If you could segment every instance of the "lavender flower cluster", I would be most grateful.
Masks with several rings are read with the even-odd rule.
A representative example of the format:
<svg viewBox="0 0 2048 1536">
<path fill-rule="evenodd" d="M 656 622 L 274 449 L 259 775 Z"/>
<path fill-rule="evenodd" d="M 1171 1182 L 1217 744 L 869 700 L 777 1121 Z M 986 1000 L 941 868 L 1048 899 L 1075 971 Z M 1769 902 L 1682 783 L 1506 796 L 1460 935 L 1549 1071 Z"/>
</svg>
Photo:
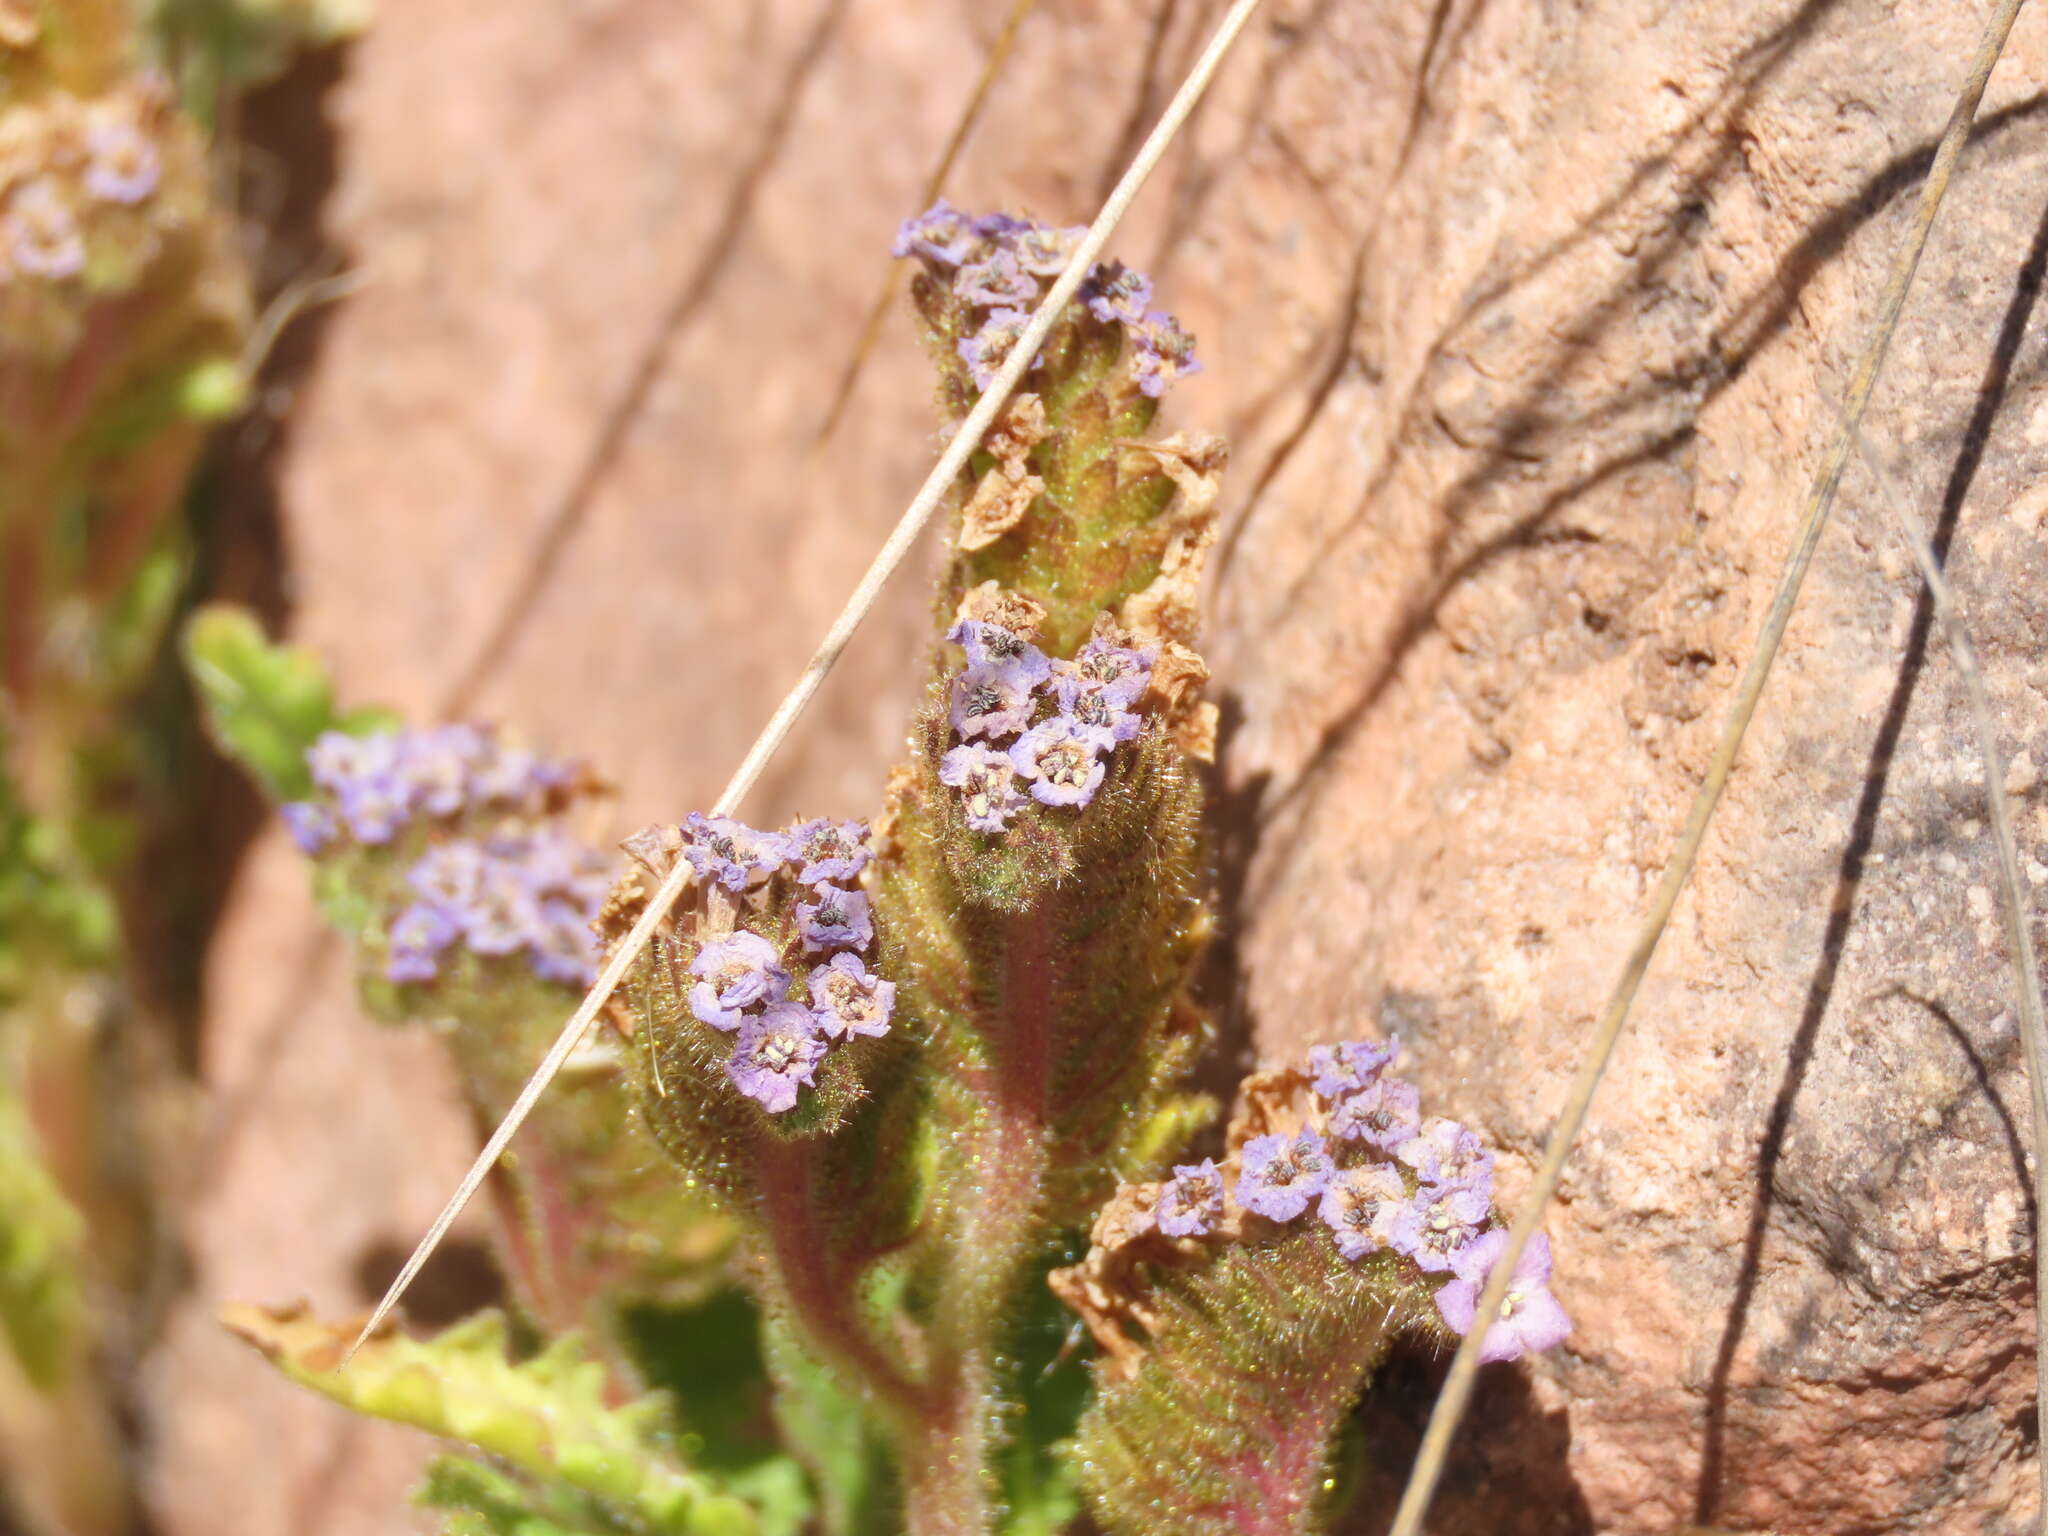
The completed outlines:
<svg viewBox="0 0 2048 1536">
<path fill-rule="evenodd" d="M 968 664 L 949 684 L 949 722 L 958 741 L 940 761 L 939 781 L 959 791 L 969 827 L 979 832 L 1002 832 L 1024 803 L 1024 784 L 1032 798 L 1047 806 L 1083 807 L 1092 800 L 1106 773 L 1104 755 L 1137 735 L 1143 722 L 1134 710 L 1150 679 L 1154 654 L 1091 639 L 1072 660 L 1054 660 L 1008 629 L 982 621 L 962 620 L 946 636 L 965 650 Z"/>
<path fill-rule="evenodd" d="M 500 745 L 488 731 L 464 723 L 423 730 L 394 730 L 358 737 L 335 731 L 325 732 L 307 752 L 306 761 L 320 796 L 281 807 L 287 826 L 303 853 L 315 857 L 342 838 L 370 847 L 388 845 L 414 823 L 451 820 L 477 808 L 524 814 L 538 809 L 551 794 L 567 788 L 577 780 L 577 768 Z"/>
<path fill-rule="evenodd" d="M 58 282 L 81 275 L 89 255 L 82 217 L 95 208 L 136 207 L 157 192 L 163 170 L 158 144 L 142 126 L 143 103 L 113 97 L 89 104 L 60 93 L 37 109 L 44 114 L 36 172 L 0 189 L 0 276 Z"/>
<path fill-rule="evenodd" d="M 598 955 L 592 923 L 607 893 L 606 860 L 560 827 L 550 808 L 578 777 L 576 768 L 500 745 L 488 731 L 466 724 L 417 731 L 394 730 L 361 737 L 328 731 L 306 753 L 317 797 L 283 806 L 282 815 L 302 851 L 313 857 L 349 845 L 375 850 L 419 849 L 403 875 L 406 902 L 388 924 L 386 978 L 398 984 L 425 984 L 440 976 L 449 951 L 458 946 L 486 959 L 519 956 L 543 979 L 579 987 L 594 981 Z"/>
<path fill-rule="evenodd" d="M 1253 1136 L 1238 1148 L 1234 1178 L 1212 1160 L 1181 1166 L 1157 1189 L 1152 1222 L 1167 1237 L 1202 1237 L 1222 1230 L 1229 1207 L 1287 1225 L 1313 1210 L 1345 1259 L 1355 1262 L 1381 1251 L 1394 1253 L 1425 1275 L 1448 1275 L 1434 1298 L 1445 1323 L 1462 1335 L 1474 1325 L 1477 1300 L 1508 1241 L 1492 1212 L 1493 1158 L 1473 1131 L 1446 1117 L 1421 1118 L 1415 1086 L 1388 1074 L 1396 1042 L 1315 1046 L 1309 1055 L 1310 1114 L 1295 1134 Z M 1538 1233 L 1527 1245 L 1511 1280 L 1500 1318 L 1487 1333 L 1481 1356 L 1490 1362 L 1550 1348 L 1570 1333 L 1570 1321 L 1548 1288 L 1551 1260 L 1547 1238 Z"/>
<path fill-rule="evenodd" d="M 868 826 L 859 822 L 804 821 L 780 832 L 759 831 L 734 820 L 693 814 L 684 825 L 683 853 L 701 882 L 737 894 L 787 871 L 801 888 L 794 904 L 794 930 L 781 945 L 744 926 L 703 944 L 692 962 L 689 1007 L 699 1022 L 737 1037 L 725 1071 L 738 1090 L 775 1115 L 793 1109 L 835 1041 L 887 1035 L 897 988 L 869 970 L 863 958 L 875 941 L 869 898 L 854 883 L 870 859 Z M 792 985 L 801 985 L 804 1001 L 792 996 Z"/>
<path fill-rule="evenodd" d="M 1083 227 L 1056 228 L 999 212 L 981 217 L 969 216 L 942 198 L 925 212 L 903 222 L 892 250 L 895 257 L 917 256 L 938 272 L 951 272 L 953 292 L 982 315 L 979 330 L 955 344 L 978 389 L 985 389 L 1023 332 L 1048 283 L 1062 272 L 1086 231 Z M 1093 265 L 1080 291 L 1080 300 L 1099 322 L 1121 325 L 1131 346 L 1131 371 L 1139 390 L 1156 400 L 1174 380 L 1200 371 L 1193 340 L 1166 312 L 1150 308 L 1152 282 L 1143 274 L 1115 262 Z"/>
</svg>

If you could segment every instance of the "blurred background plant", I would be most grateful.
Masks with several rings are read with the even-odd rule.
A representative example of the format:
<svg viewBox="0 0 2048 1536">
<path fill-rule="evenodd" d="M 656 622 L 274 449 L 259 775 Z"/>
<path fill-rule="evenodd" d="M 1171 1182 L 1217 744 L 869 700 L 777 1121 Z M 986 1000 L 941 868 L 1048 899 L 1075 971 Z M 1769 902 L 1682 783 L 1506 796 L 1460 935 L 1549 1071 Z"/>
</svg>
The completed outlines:
<svg viewBox="0 0 2048 1536">
<path fill-rule="evenodd" d="M 161 850 L 187 824 L 201 770 L 189 696 L 165 643 L 206 582 L 201 560 L 211 500 L 190 490 L 210 429 L 243 408 L 260 355 L 253 280 L 266 236 L 238 212 L 234 103 L 302 48 L 335 42 L 363 23 L 361 7 L 329 4 L 7 0 L 0 4 L 0 1060 L 0 1324 L 0 1440 L 8 1518 L 30 1533 L 128 1530 L 136 1518 L 123 1447 L 126 1385 L 176 1276 L 166 1219 L 188 1148 L 191 1042 L 179 1019 L 198 967 L 193 895 Z"/>
</svg>

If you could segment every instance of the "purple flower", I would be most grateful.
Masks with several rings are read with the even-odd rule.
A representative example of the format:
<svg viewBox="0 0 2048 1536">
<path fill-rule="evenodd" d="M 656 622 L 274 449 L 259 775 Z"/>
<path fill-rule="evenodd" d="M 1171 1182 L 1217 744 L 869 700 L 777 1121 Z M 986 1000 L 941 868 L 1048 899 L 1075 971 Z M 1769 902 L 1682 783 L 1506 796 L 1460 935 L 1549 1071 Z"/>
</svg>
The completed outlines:
<svg viewBox="0 0 2048 1536">
<path fill-rule="evenodd" d="M 343 791 L 363 767 L 365 741 L 340 731 L 331 730 L 322 733 L 306 751 L 305 760 L 312 779 L 320 787 L 336 794 Z"/>
<path fill-rule="evenodd" d="M 1011 747 L 1010 759 L 1020 777 L 1030 782 L 1030 793 L 1043 804 L 1058 806 L 1084 806 L 1091 801 L 1106 772 L 1098 754 L 1112 744 L 1108 732 L 1084 725 L 1070 716 L 1055 716 L 1032 728 Z"/>
<path fill-rule="evenodd" d="M 760 1103 L 770 1113 L 782 1113 L 794 1107 L 800 1087 L 812 1085 L 816 1068 L 826 1053 L 826 1043 L 819 1037 L 810 1011 L 801 1004 L 785 1001 L 772 1003 L 759 1018 L 748 1018 L 742 1025 L 735 1049 L 725 1071 L 740 1092 Z"/>
<path fill-rule="evenodd" d="M 433 816 L 450 816 L 462 810 L 468 802 L 472 766 L 490 751 L 489 741 L 472 726 L 450 725 L 425 732 L 409 733 L 400 744 L 398 772 L 413 790 L 419 806 Z"/>
<path fill-rule="evenodd" d="M 421 897 L 458 916 L 476 903 L 482 892 L 491 861 L 479 845 L 466 839 L 431 846 L 408 870 L 408 883 Z"/>
<path fill-rule="evenodd" d="M 315 800 L 282 804 L 280 814 L 291 836 L 302 853 L 310 857 L 318 854 L 339 833 L 339 825 L 331 809 Z"/>
<path fill-rule="evenodd" d="M 954 292 L 973 305 L 990 308 L 1030 308 L 1039 296 L 1038 280 L 1022 270 L 1015 255 L 1009 250 L 997 249 L 980 261 L 961 266 L 955 278 Z"/>
<path fill-rule="evenodd" d="M 1194 356 L 1194 338 L 1182 330 L 1170 315 L 1153 310 L 1134 331 L 1139 343 L 1133 355 L 1133 374 L 1142 393 L 1154 399 L 1160 398 L 1171 383 L 1201 371 L 1203 366 Z"/>
<path fill-rule="evenodd" d="M 792 861 L 803 861 L 797 878 L 804 884 L 849 882 L 857 878 L 870 861 L 871 853 L 866 845 L 870 830 L 864 821 L 834 823 L 821 818 L 794 824 L 784 835 Z"/>
<path fill-rule="evenodd" d="M 1305 1126 L 1292 1141 L 1277 1134 L 1247 1140 L 1240 1152 L 1240 1172 L 1236 1192 L 1237 1202 L 1245 1209 L 1279 1222 L 1293 1221 L 1326 1189 L 1333 1170 L 1321 1137 Z"/>
<path fill-rule="evenodd" d="M 1095 318 L 1106 323 L 1120 323 L 1137 326 L 1145 320 L 1154 288 L 1148 276 L 1115 261 L 1093 267 L 1080 290 L 1080 297 Z"/>
<path fill-rule="evenodd" d="M 1022 309 L 1000 308 L 990 312 L 979 331 L 973 337 L 964 337 L 956 342 L 956 350 L 967 365 L 977 390 L 986 390 L 1027 327 L 1030 318 Z"/>
<path fill-rule="evenodd" d="M 1526 1352 L 1548 1350 L 1571 1333 L 1570 1319 L 1547 1287 L 1553 1266 L 1547 1235 L 1536 1233 L 1525 1246 L 1505 1294 L 1497 1320 L 1489 1328 L 1481 1350 L 1481 1361 L 1511 1360 Z M 1498 1228 L 1487 1232 L 1465 1247 L 1452 1262 L 1456 1277 L 1438 1291 L 1435 1302 L 1446 1323 L 1459 1334 L 1468 1334 L 1475 1322 L 1478 1297 L 1507 1246 L 1508 1232 Z"/>
<path fill-rule="evenodd" d="M 1071 660 L 1054 663 L 1056 691 L 1065 688 L 1077 694 L 1090 690 L 1102 692 L 1118 708 L 1128 709 L 1141 697 L 1149 680 L 1155 653 L 1111 645 L 1099 640 L 1090 640 Z M 1068 693 L 1061 692 L 1063 702 Z"/>
<path fill-rule="evenodd" d="M 1222 1176 L 1212 1159 L 1206 1159 L 1199 1165 L 1176 1165 L 1173 1178 L 1162 1185 L 1153 1207 L 1155 1220 L 1159 1230 L 1169 1236 L 1188 1237 L 1206 1235 L 1222 1217 L 1224 1189 Z"/>
<path fill-rule="evenodd" d="M 1389 1164 L 1376 1164 L 1342 1170 L 1335 1174 L 1320 1201 L 1318 1215 L 1334 1234 L 1337 1247 L 1346 1259 L 1354 1261 L 1390 1242 L 1394 1216 L 1407 1199 L 1407 1185 L 1398 1171 Z"/>
<path fill-rule="evenodd" d="M 979 745 L 964 745 L 951 749 L 941 760 L 939 775 L 941 783 L 962 791 L 962 802 L 969 828 L 981 832 L 1001 832 L 1007 827 L 1009 820 L 1025 803 L 1016 786 L 1016 771 L 1007 753 Z"/>
<path fill-rule="evenodd" d="M 902 222 L 892 249 L 892 255 L 898 258 L 914 254 L 943 266 L 957 266 L 981 244 L 982 236 L 974 220 L 941 197 L 925 212 Z"/>
<path fill-rule="evenodd" d="M 485 752 L 472 770 L 470 788 L 478 801 L 523 804 L 537 794 L 566 783 L 571 775 L 565 766 L 547 761 L 528 751 L 512 748 L 497 748 Z"/>
<path fill-rule="evenodd" d="M 1007 243 L 1023 232 L 1033 227 L 1032 221 L 1020 218 L 1000 210 L 976 217 L 972 222 L 977 233 L 984 238 Z"/>
<path fill-rule="evenodd" d="M 874 938 L 869 899 L 864 892 L 825 886 L 815 889 L 816 903 L 797 905 L 798 923 L 805 949 L 813 953 L 829 949 L 865 949 Z"/>
<path fill-rule="evenodd" d="M 873 974 L 851 953 L 839 953 L 825 965 L 811 970 L 807 983 L 813 1006 L 813 1016 L 820 1035 L 833 1039 L 857 1035 L 879 1037 L 887 1034 L 896 994 L 896 985 Z"/>
<path fill-rule="evenodd" d="M 156 146 L 131 122 L 104 118 L 92 125 L 85 138 L 89 160 L 83 177 L 86 190 L 100 201 L 130 205 L 140 202 L 155 190 L 160 180 L 160 160 Z"/>
<path fill-rule="evenodd" d="M 1114 742 L 1128 741 L 1137 737 L 1142 727 L 1141 717 L 1129 711 L 1101 686 L 1083 682 L 1068 673 L 1055 680 L 1054 689 L 1061 713 Z"/>
<path fill-rule="evenodd" d="M 1012 666 L 970 666 L 953 679 L 950 690 L 949 720 L 956 734 L 962 737 L 984 735 L 993 739 L 1012 735 L 1026 728 L 1035 705 L 1033 689 L 1024 672 Z"/>
<path fill-rule="evenodd" d="M 1489 1215 L 1487 1198 L 1463 1186 L 1424 1185 L 1417 1190 L 1412 1200 L 1395 1211 L 1389 1231 L 1388 1245 L 1411 1258 L 1424 1271 L 1439 1272 L 1449 1269 L 1457 1253 L 1478 1235 Z"/>
<path fill-rule="evenodd" d="M 390 841 L 411 818 L 412 796 L 410 788 L 394 771 L 362 775 L 349 782 L 338 796 L 340 813 L 354 839 L 366 845 L 381 845 Z"/>
<path fill-rule="evenodd" d="M 1034 223 L 1016 233 L 1010 244 L 1020 267 L 1026 272 L 1041 278 L 1055 278 L 1063 272 L 1073 253 L 1087 232 L 1085 225 L 1062 228 Z"/>
<path fill-rule="evenodd" d="M 1382 1076 L 1367 1087 L 1339 1098 L 1328 1116 L 1327 1129 L 1333 1140 L 1346 1143 L 1367 1143 L 1391 1151 L 1420 1131 L 1419 1095 L 1414 1086 L 1404 1080 Z"/>
<path fill-rule="evenodd" d="M 1458 1122 L 1444 1117 L 1432 1117 L 1421 1126 L 1418 1134 L 1401 1142 L 1394 1151 L 1398 1160 L 1413 1169 L 1424 1183 L 1468 1188 L 1488 1199 L 1492 1189 L 1493 1157 L 1479 1137 Z"/>
<path fill-rule="evenodd" d="M 530 945 L 542 927 L 540 903 L 512 865 L 497 859 L 485 858 L 478 890 L 469 905 L 454 914 L 461 923 L 465 941 L 470 950 L 482 955 L 509 955 Z"/>
<path fill-rule="evenodd" d="M 774 946 L 757 934 L 743 929 L 704 945 L 690 965 L 691 973 L 703 979 L 692 986 L 688 999 L 694 1015 L 709 1026 L 725 1031 L 739 1028 L 743 1018 L 740 1011 L 756 1003 L 780 1001 L 787 993 L 790 979 Z"/>
<path fill-rule="evenodd" d="M 453 918 L 432 903 L 416 902 L 400 913 L 392 922 L 388 931 L 390 950 L 386 968 L 386 978 L 395 983 L 417 983 L 433 979 L 439 970 L 435 958 L 457 938 L 458 928 Z"/>
<path fill-rule="evenodd" d="M 576 904 L 558 898 L 540 902 L 535 928 L 529 931 L 527 949 L 534 971 L 545 980 L 586 988 L 597 975 L 597 945 L 589 926 L 589 914 Z"/>
<path fill-rule="evenodd" d="M 74 216 L 55 184 L 46 177 L 39 177 L 17 186 L 8 201 L 5 216 L 0 218 L 0 235 L 4 235 L 5 252 L 14 268 L 25 275 L 56 281 L 77 275 L 85 266 L 86 248 Z"/>
<path fill-rule="evenodd" d="M 982 621 L 962 620 L 947 632 L 946 639 L 964 649 L 971 667 L 1005 671 L 1020 679 L 1025 685 L 1035 688 L 1046 681 L 1052 665 L 1043 652 L 1007 628 Z"/>
<path fill-rule="evenodd" d="M 527 837 L 501 840 L 493 843 L 493 851 L 516 867 L 520 877 L 536 895 L 560 897 L 585 910 L 586 920 L 595 916 L 608 890 L 607 863 L 596 850 L 556 826 L 545 826 Z"/>
<path fill-rule="evenodd" d="M 791 850 L 781 834 L 756 830 L 732 818 L 710 818 L 692 811 L 683 825 L 687 841 L 682 851 L 701 880 L 714 880 L 732 892 L 745 889 L 757 875 L 769 874 L 789 860 Z"/>
<path fill-rule="evenodd" d="M 1362 1090 L 1371 1085 L 1395 1056 L 1399 1042 L 1348 1041 L 1333 1045 L 1317 1045 L 1309 1050 L 1309 1064 L 1315 1092 L 1331 1100 Z"/>
</svg>

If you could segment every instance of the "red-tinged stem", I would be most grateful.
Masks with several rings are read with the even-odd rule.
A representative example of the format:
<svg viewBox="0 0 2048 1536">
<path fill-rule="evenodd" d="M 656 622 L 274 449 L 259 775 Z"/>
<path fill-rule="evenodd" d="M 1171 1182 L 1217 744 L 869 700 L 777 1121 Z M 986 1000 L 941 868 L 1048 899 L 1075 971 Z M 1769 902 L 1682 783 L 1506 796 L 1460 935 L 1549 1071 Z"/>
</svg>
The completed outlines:
<svg viewBox="0 0 2048 1536">
<path fill-rule="evenodd" d="M 922 1422 L 928 1413 L 928 1395 L 880 1346 L 858 1305 L 856 1278 L 846 1273 L 836 1242 L 820 1225 L 815 1204 L 815 1150 L 774 1136 L 762 1136 L 757 1151 L 759 1207 L 771 1269 L 794 1320 L 820 1354 L 878 1397 L 904 1426 Z"/>
<path fill-rule="evenodd" d="M 1033 912 L 1008 923 L 999 1013 L 979 1021 L 986 1056 L 966 1077 L 983 1114 L 973 1139 L 956 1252 L 935 1331 L 934 1409 L 905 1458 L 909 1536 L 979 1536 L 991 1526 L 994 1481 L 990 1468 L 999 1435 L 992 1412 L 998 1386 L 995 1376 L 1002 1326 L 1033 1252 L 1047 1169 L 1049 1097 L 1057 1003 L 1055 939 L 1046 914 Z"/>
</svg>

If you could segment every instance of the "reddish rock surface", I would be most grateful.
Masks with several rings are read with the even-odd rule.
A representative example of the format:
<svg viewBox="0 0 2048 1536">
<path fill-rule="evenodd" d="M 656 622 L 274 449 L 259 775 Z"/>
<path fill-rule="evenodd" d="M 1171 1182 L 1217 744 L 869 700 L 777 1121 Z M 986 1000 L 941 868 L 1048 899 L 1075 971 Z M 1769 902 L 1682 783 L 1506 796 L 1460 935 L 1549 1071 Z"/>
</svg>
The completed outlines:
<svg viewBox="0 0 2048 1536">
<path fill-rule="evenodd" d="M 1926 0 L 1644 5 L 1274 0 L 1120 243 L 1200 336 L 1209 371 L 1179 394 L 1171 422 L 1226 431 L 1238 446 L 1214 591 L 1233 1025 L 1269 1055 L 1348 1031 L 1398 1030 L 1437 1105 L 1485 1127 L 1525 1178 L 1703 767 L 1985 7 Z M 661 344 L 653 385 L 481 695 L 480 711 L 600 763 L 621 783 L 620 827 L 709 802 L 928 462 L 933 430 L 908 325 L 891 325 L 836 438 L 811 440 L 906 213 L 1003 8 L 946 0 L 774 0 L 742 8 L 599 0 L 541 8 L 411 0 L 354 50 L 330 106 L 342 157 L 327 224 L 375 281 L 331 319 L 282 464 L 295 633 L 331 660 L 346 695 L 431 713 L 485 641 L 649 344 Z M 1703 860 L 1650 978 L 1551 1225 L 1576 1335 L 1557 1355 L 1489 1386 L 1436 1524 L 1447 1531 L 1665 1531 L 1685 1522 L 1806 1532 L 2018 1532 L 2034 1511 L 2024 1101 L 1981 786 L 1959 691 L 1864 473 L 1855 469 Z M 152 1368 L 150 1480 L 165 1533 L 392 1531 L 420 1444 L 292 1392 L 206 1321 L 222 1298 L 360 1304 L 365 1254 L 410 1244 L 470 1137 L 430 1047 L 355 1019 L 336 969 L 297 981 L 311 910 L 274 839 L 252 859 L 214 957 L 208 1073 L 226 1101 L 249 1105 L 193 1216 L 194 1295 Z M 2048 806 L 2039 789 L 2048 400 L 2039 365 L 2048 20 L 2024 15 L 1933 243 L 1868 424 L 1920 518 L 1943 525 L 2004 728 L 2029 879 L 2048 882 Z M 1082 218 L 1222 7 L 1044 0 L 948 190 L 960 201 Z M 912 575 L 887 600 L 750 808 L 854 812 L 872 805 L 900 732 L 925 601 Z M 1398 1462 L 1433 1374 L 1414 1361 L 1376 1411 Z"/>
</svg>

